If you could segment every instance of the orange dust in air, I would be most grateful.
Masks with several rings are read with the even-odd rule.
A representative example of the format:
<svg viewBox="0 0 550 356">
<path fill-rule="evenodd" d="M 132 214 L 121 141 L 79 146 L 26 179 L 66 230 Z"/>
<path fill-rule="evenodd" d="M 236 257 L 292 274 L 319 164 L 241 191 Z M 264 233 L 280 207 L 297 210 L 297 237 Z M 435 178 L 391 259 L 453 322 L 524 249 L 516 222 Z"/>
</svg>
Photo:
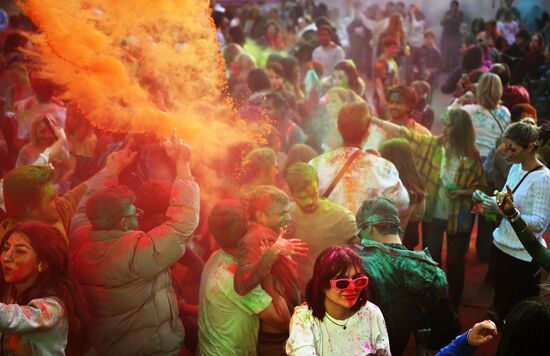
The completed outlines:
<svg viewBox="0 0 550 356">
<path fill-rule="evenodd" d="M 193 155 L 205 163 L 219 157 L 226 147 L 237 142 L 257 140 L 235 115 L 227 98 L 222 94 L 225 83 L 223 61 L 208 7 L 208 0 L 21 0 L 17 3 L 39 28 L 41 33 L 30 35 L 33 46 L 30 53 L 39 75 L 54 81 L 64 89 L 63 99 L 75 101 L 81 111 L 95 127 L 111 132 L 148 133 L 167 138 L 175 127 L 179 136 L 189 141 L 193 147 Z"/>
</svg>

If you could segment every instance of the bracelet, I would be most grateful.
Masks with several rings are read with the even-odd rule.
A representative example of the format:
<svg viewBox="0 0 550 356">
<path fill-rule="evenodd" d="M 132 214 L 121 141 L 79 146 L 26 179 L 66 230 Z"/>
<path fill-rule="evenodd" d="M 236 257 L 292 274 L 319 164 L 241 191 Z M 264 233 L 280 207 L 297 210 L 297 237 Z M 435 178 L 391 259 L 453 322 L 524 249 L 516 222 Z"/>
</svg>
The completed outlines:
<svg viewBox="0 0 550 356">
<path fill-rule="evenodd" d="M 506 217 L 509 222 L 512 223 L 516 222 L 520 217 L 521 215 L 518 209 L 516 208 L 511 216 L 508 216 Z"/>
</svg>

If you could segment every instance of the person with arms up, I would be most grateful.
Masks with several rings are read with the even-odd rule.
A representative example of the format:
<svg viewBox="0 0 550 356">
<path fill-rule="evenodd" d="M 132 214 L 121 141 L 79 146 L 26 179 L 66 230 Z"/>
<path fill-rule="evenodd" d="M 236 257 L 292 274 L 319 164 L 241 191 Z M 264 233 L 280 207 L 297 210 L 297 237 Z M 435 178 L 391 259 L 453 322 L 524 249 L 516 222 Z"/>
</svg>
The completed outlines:
<svg viewBox="0 0 550 356">
<path fill-rule="evenodd" d="M 118 175 L 136 156 L 128 147 L 120 151 L 112 171 L 89 187 L 72 221 L 69 266 L 77 282 L 81 286 L 90 316 L 88 322 L 90 339 L 97 355 L 122 355 L 149 354 L 178 355 L 182 347 L 184 332 L 178 313 L 176 298 L 172 285 L 170 267 L 178 261 L 184 253 L 186 244 L 197 226 L 199 218 L 199 187 L 191 175 L 189 166 L 190 148 L 182 141 L 175 138 L 165 144 L 166 153 L 175 162 L 176 172 L 165 222 L 146 232 L 138 230 L 138 219 L 143 213 L 134 206 L 135 195 L 127 187 L 118 185 Z"/>
</svg>

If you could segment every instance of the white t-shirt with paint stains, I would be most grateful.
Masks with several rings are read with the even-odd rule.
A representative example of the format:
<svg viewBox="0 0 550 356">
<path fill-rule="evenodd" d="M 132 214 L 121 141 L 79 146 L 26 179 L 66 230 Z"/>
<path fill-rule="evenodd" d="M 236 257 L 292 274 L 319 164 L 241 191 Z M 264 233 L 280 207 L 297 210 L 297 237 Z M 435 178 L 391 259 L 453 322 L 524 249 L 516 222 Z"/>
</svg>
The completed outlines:
<svg viewBox="0 0 550 356">
<path fill-rule="evenodd" d="M 290 323 L 290 335 L 286 345 L 286 353 L 291 356 L 310 355 L 372 355 L 379 349 L 384 349 L 387 355 L 391 355 L 387 330 L 383 316 L 379 308 L 372 303 L 368 302 L 347 320 L 338 320 L 337 324 L 346 325 L 346 329 L 331 322 L 326 316 L 321 320 L 315 318 L 306 303 L 296 307 Z"/>
<path fill-rule="evenodd" d="M 355 214 L 366 199 L 385 197 L 394 203 L 399 211 L 405 211 L 409 205 L 409 196 L 400 179 L 397 169 L 391 162 L 372 153 L 364 152 L 353 161 L 328 197 L 330 201 L 342 205 Z M 341 147 L 325 153 L 311 160 L 309 164 L 317 170 L 319 179 L 319 190 L 322 195 L 328 188 L 347 160 L 359 148 L 351 147 Z"/>
</svg>

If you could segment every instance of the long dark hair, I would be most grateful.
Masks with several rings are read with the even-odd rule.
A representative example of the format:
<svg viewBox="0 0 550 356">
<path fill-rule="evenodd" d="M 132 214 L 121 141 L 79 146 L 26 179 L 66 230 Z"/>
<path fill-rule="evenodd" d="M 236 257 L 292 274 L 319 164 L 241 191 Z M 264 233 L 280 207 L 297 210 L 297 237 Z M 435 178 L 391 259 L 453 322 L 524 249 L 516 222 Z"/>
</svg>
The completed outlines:
<svg viewBox="0 0 550 356">
<path fill-rule="evenodd" d="M 46 297 L 56 297 L 61 300 L 69 323 L 69 339 L 72 334 L 77 334 L 84 328 L 83 315 L 86 309 L 79 289 L 69 276 L 68 267 L 68 244 L 61 232 L 56 228 L 46 224 L 37 222 L 24 222 L 16 225 L 5 234 L 0 243 L 0 252 L 13 233 L 18 232 L 28 237 L 31 246 L 37 255 L 39 261 L 46 264 L 47 268 L 39 274 L 32 286 L 16 297 L 15 303 L 22 305 L 28 304 L 31 300 Z M 1 272 L 0 275 L 0 291 L 6 291 L 10 289 Z"/>
<path fill-rule="evenodd" d="M 313 271 L 313 276 L 306 286 L 306 300 L 315 317 L 322 321 L 325 315 L 325 300 L 326 290 L 330 288 L 330 280 L 334 278 L 347 278 L 347 272 L 350 267 L 355 267 L 359 273 L 364 273 L 364 271 L 361 257 L 348 247 L 340 246 L 333 246 L 324 250 L 316 259 Z M 355 312 L 365 305 L 367 301 L 367 288 L 363 288 L 360 293 L 355 305 L 350 309 Z"/>
<path fill-rule="evenodd" d="M 393 163 L 396 167 L 399 174 L 400 178 L 408 192 L 410 197 L 410 201 L 411 205 L 419 203 L 424 200 L 426 195 L 424 182 L 417 170 L 411 148 L 407 140 L 402 138 L 395 138 L 385 142 L 380 149 L 381 156 Z"/>
</svg>

